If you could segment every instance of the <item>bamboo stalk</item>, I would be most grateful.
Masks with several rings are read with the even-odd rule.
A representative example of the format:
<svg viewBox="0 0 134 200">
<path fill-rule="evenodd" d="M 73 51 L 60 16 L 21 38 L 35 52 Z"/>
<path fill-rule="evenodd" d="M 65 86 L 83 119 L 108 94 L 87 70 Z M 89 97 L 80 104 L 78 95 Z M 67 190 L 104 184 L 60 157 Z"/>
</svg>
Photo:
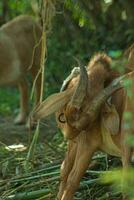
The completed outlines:
<svg viewBox="0 0 134 200">
<path fill-rule="evenodd" d="M 55 176 L 57 177 L 52 177 L 45 180 L 43 180 L 36 182 L 31 183 L 24 186 L 23 185 L 23 189 L 33 188 L 39 186 L 39 187 L 45 185 L 46 183 L 49 184 L 47 183 L 54 181 L 52 182 L 57 181 L 59 180 L 59 176 Z"/>
<path fill-rule="evenodd" d="M 47 189 L 43 189 L 35 191 L 29 192 L 18 193 L 14 195 L 8 196 L 10 197 L 5 198 L 5 200 L 27 200 L 39 198 L 43 196 L 44 195 L 48 195 L 46 194 L 51 193 L 51 189 L 49 188 Z M 88 186 L 96 183 L 99 183 L 99 180 L 101 179 L 97 178 L 95 179 L 84 181 L 83 180 L 80 184 L 80 190 L 83 189 L 84 189 Z M 59 179 L 59 177 L 56 177 L 56 179 Z"/>
<path fill-rule="evenodd" d="M 110 199 L 110 198 L 121 194 L 120 193 L 119 191 L 115 191 L 117 192 L 114 192 L 110 193 L 112 192 L 107 192 L 99 198 L 97 199 L 99 200 L 103 200 Z"/>
<path fill-rule="evenodd" d="M 22 179 L 20 178 L 32 177 L 30 176 L 36 174 L 41 173 L 43 173 L 41 172 L 46 173 L 44 172 L 54 170 L 60 168 L 61 164 L 58 163 L 61 163 L 61 160 L 59 161 L 52 163 L 48 163 L 43 166 L 43 168 L 32 172 L 26 173 L 22 176 L 21 174 L 21 176 L 17 176 L 12 179 L 11 182 L 13 180 Z M 104 155 L 95 155 L 92 159 L 92 160 L 101 159 L 107 157 Z M 98 171 L 88 170 L 87 172 L 95 174 L 96 172 L 96 174 L 103 173 L 103 171 Z M 6 183 L 6 185 L 9 181 L 10 183 L 10 180 L 6 179 L 8 180 L 0 180 L 0 184 L 1 186 Z M 105 174 L 105 171 L 104 172 Z"/>
<path fill-rule="evenodd" d="M 61 173 L 58 171 L 54 171 L 50 172 L 43 174 L 36 175 L 22 178 L 15 179 L 4 181 L 4 184 L 6 184 L 7 187 L 7 182 L 10 186 L 10 184 L 14 184 L 27 181 L 31 181 L 42 178 L 46 178 L 48 179 L 46 179 L 42 182 L 47 182 L 51 180 L 55 180 L 55 175 L 59 175 Z M 105 174 L 107 172 L 105 171 L 99 171 L 89 170 L 88 169 L 87 174 L 91 175 L 89 174 L 93 175 L 97 175 L 97 176 L 101 174 Z M 48 178 L 47 177 L 51 176 L 52 177 Z M 6 186 L 3 186 L 3 187 L 4 188 Z M 53 168 L 52 168 L 50 169 L 55 169 Z"/>
<path fill-rule="evenodd" d="M 30 200 L 33 199 L 31 200 L 36 199 L 42 197 L 42 196 L 47 194 L 51 192 L 51 190 L 49 189 L 42 189 L 40 190 L 29 192 L 18 193 L 14 195 L 8 196 L 10 197 L 5 198 L 5 200 Z"/>
<path fill-rule="evenodd" d="M 40 189 L 40 186 L 43 186 L 49 188 L 49 184 L 48 186 L 49 182 L 51 185 L 52 181 L 54 183 L 57 181 L 59 181 L 59 176 L 55 176 L 55 177 L 48 178 L 44 180 L 39 181 L 25 184 L 18 187 L 15 186 L 15 190 L 17 192 L 23 189 L 24 190 L 30 189 L 34 190 L 35 189 L 32 189 L 36 187 L 36 190 L 38 186 Z M 7 185 L 4 186 L 0 188 L 1 193 L 3 191 L 11 190 L 10 191 L 9 193 L 13 193 L 14 191 L 12 191 L 12 188 L 14 188 L 14 185 L 13 184 L 9 184 L 7 188 Z M 5 196 L 4 194 L 3 196 Z"/>
<path fill-rule="evenodd" d="M 50 172 L 43 174 L 41 174 L 33 176 L 26 177 L 17 179 L 10 180 L 9 182 L 12 183 L 17 183 L 25 181 L 30 181 L 35 179 L 48 177 L 51 176 L 59 175 L 60 173 L 60 171 L 53 171 L 55 172 Z M 104 174 L 107 172 L 105 171 L 100 171 L 88 170 L 87 173 L 93 175 L 99 175 L 103 173 Z"/>
<path fill-rule="evenodd" d="M 57 165 L 51 166 L 46 168 L 40 169 L 36 171 L 31 172 L 30 174 L 33 174 L 47 171 L 53 170 L 59 168 L 60 168 L 61 164 L 59 164 Z"/>
<path fill-rule="evenodd" d="M 3 190 L 3 194 L 1 197 L 2 199 L 7 200 L 20 200 L 26 199 L 24 200 L 35 199 L 43 199 L 47 196 L 50 195 L 54 196 L 53 193 L 53 186 L 54 188 L 56 187 L 59 180 L 60 180 L 59 171 L 60 164 L 54 163 L 55 164 L 51 164 L 45 165 L 45 168 L 37 170 L 19 177 L 16 177 L 10 180 L 9 179 L 7 180 L 1 181 L 2 187 L 0 187 L 0 191 L 2 192 Z M 88 170 L 87 173 L 90 177 L 96 176 L 97 178 L 93 178 L 86 180 L 83 179 L 80 184 L 80 190 L 86 190 L 90 186 L 93 184 L 99 184 L 100 178 L 98 178 L 98 176 L 103 173 L 107 173 L 106 172 L 101 170 L 101 171 Z M 96 155 L 93 159 L 94 160 L 102 158 L 105 158 L 105 155 L 99 155 L 101 156 Z M 40 187 L 44 187 L 46 189 L 40 189 Z M 21 192 L 21 191 L 25 191 L 26 192 Z M 27 183 L 25 184 L 22 183 Z M 15 194 L 13 195 L 10 194 Z"/>
<path fill-rule="evenodd" d="M 80 189 L 82 189 L 86 188 L 87 184 L 88 186 L 95 183 L 99 183 L 100 178 L 97 178 L 95 179 L 83 181 L 80 183 Z"/>
<path fill-rule="evenodd" d="M 37 175 L 29 177 L 18 179 L 9 181 L 11 182 L 9 183 L 16 183 L 17 181 L 17 183 L 25 181 L 29 181 L 40 178 L 44 178 L 49 176 L 56 175 L 60 173 L 59 171 L 55 171 L 57 172 L 52 172 L 44 174 Z"/>
<path fill-rule="evenodd" d="M 14 183 L 16 183 L 26 181 L 34 180 L 35 179 L 42 178 L 50 176 L 51 176 L 55 175 L 54 176 L 60 173 L 59 171 L 54 172 L 56 171 L 52 172 L 49 172 L 44 174 L 35 175 L 36 176 L 30 176 L 30 172 L 29 174 L 27 174 L 24 176 L 16 177 L 12 179 L 9 179 L 0 181 L 0 191 L 2 191 L 2 188 L 8 187 L 6 186 Z M 51 171 L 51 170 L 59 168 L 60 165 L 55 165 L 57 166 L 53 166 L 45 169 L 38 170 L 32 173 L 31 174 L 31 175 L 34 174 L 39 173 L 37 172 L 41 172 L 45 173 L 44 172 L 49 170 Z"/>
<path fill-rule="evenodd" d="M 49 167 L 41 169 L 28 173 L 27 172 L 24 176 L 16 177 L 17 178 L 21 178 L 30 176 L 34 174 L 38 174 L 43 172 L 44 174 L 44 172 L 54 170 L 60 168 L 60 164 L 59 164 L 57 165 L 56 165 Z"/>
</svg>

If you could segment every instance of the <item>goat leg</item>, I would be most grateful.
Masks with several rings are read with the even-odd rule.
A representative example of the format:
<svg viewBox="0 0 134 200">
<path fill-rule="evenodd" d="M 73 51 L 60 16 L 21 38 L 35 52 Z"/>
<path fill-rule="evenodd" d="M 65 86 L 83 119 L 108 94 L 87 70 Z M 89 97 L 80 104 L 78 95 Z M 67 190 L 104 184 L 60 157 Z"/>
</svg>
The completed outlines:
<svg viewBox="0 0 134 200">
<path fill-rule="evenodd" d="M 28 86 L 27 82 L 25 78 L 22 78 L 20 82 L 19 82 L 20 98 L 20 112 L 16 118 L 14 122 L 16 124 L 24 124 L 26 122 L 28 111 Z"/>
<path fill-rule="evenodd" d="M 87 140 L 87 134 L 82 132 L 77 138 L 77 150 L 74 164 L 72 169 L 68 177 L 66 187 L 62 196 L 61 200 L 73 200 L 74 194 L 77 189 L 79 186 L 80 181 L 88 167 L 93 154 L 96 150 L 97 146 L 93 144 L 92 139 L 90 140 L 91 141 Z"/>
<path fill-rule="evenodd" d="M 69 174 L 72 169 L 74 162 L 76 154 L 77 145 L 76 142 L 74 142 L 70 140 L 68 144 L 68 150 L 66 154 L 66 156 L 61 166 L 60 183 L 59 191 L 57 197 L 60 200 L 63 194 L 64 190 L 66 186 L 67 179 Z"/>
</svg>

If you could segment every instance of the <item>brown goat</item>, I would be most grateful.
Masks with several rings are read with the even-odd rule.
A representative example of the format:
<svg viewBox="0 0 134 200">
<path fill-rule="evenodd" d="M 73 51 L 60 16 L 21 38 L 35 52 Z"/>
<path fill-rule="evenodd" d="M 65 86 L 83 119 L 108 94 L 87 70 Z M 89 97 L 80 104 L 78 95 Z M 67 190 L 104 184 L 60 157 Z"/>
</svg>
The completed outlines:
<svg viewBox="0 0 134 200">
<path fill-rule="evenodd" d="M 35 104 L 39 103 L 40 93 L 41 79 L 39 71 L 40 61 L 40 45 L 39 45 L 41 37 L 41 28 L 39 24 L 32 17 L 28 16 L 19 16 L 4 25 L 0 28 L 0 86 L 7 85 L 11 86 L 12 85 L 18 85 L 19 87 L 20 92 L 21 96 L 20 101 L 20 112 L 18 116 L 15 120 L 16 125 L 17 124 L 21 124 L 26 122 L 26 120 L 28 113 L 28 85 L 26 79 L 26 74 L 29 73 L 32 75 L 33 80 L 35 80 L 36 75 L 38 74 L 38 76 L 36 82 L 35 87 L 36 99 Z"/>
<path fill-rule="evenodd" d="M 71 75 L 70 82 L 68 77 L 66 84 L 64 83 L 63 91 L 47 98 L 35 111 L 32 118 L 39 119 L 45 117 L 50 114 L 57 111 L 56 116 L 57 122 L 60 129 L 68 140 L 68 148 L 66 156 L 61 167 L 61 181 L 58 196 L 58 200 L 72 200 L 82 177 L 87 169 L 93 155 L 97 150 L 101 150 L 111 155 L 122 157 L 123 168 L 127 168 L 130 162 L 131 154 L 131 148 L 125 144 L 124 139 L 129 133 L 133 133 L 134 127 L 130 126 L 126 129 L 125 126 L 127 122 L 124 116 L 124 113 L 130 111 L 134 114 L 134 105 L 132 102 L 132 96 L 126 96 L 127 90 L 121 85 L 115 86 L 116 84 L 121 78 L 116 78 L 120 75 L 111 69 L 111 60 L 106 54 L 99 54 L 92 58 L 87 68 L 81 68 L 80 72 L 80 76 L 74 73 L 74 78 L 72 74 Z M 124 76 L 124 78 L 133 80 L 134 74 L 131 73 Z M 134 89 L 134 85 L 132 81 L 131 88 L 132 92 Z M 111 83 L 112 79 L 115 81 Z"/>
</svg>

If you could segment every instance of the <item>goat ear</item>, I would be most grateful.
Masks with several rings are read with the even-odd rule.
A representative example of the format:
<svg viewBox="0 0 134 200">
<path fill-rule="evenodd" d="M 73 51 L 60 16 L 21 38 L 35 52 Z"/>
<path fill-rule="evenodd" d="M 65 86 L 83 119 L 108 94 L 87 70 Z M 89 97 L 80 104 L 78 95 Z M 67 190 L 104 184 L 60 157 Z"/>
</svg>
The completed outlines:
<svg viewBox="0 0 134 200">
<path fill-rule="evenodd" d="M 111 135 L 115 135 L 117 134 L 119 130 L 120 122 L 119 116 L 114 105 L 109 106 L 105 104 L 104 108 L 102 112 L 101 123 L 103 124 L 101 124 Z"/>
<path fill-rule="evenodd" d="M 44 101 L 34 110 L 32 114 L 32 118 L 35 120 L 40 120 L 38 119 L 44 118 L 48 116 L 53 113 L 54 113 L 59 110 L 63 107 L 64 107 L 67 102 L 68 104 L 68 102 L 73 94 L 74 89 L 72 88 L 70 89 L 63 91 L 65 92 L 56 93 L 50 96 Z"/>
</svg>

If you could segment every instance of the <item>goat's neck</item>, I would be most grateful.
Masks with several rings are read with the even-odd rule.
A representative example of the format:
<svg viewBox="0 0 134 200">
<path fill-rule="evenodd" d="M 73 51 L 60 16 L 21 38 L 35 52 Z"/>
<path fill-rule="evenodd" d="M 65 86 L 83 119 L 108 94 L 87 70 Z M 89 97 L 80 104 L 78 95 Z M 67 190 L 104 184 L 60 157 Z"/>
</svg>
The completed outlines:
<svg viewBox="0 0 134 200">
<path fill-rule="evenodd" d="M 90 84 L 91 88 L 98 89 L 98 86 L 100 89 L 104 88 L 104 83 L 107 79 L 108 78 L 107 74 L 108 74 L 104 68 L 100 65 L 99 66 L 95 66 L 93 69 L 88 71 L 89 81 L 89 86 Z"/>
</svg>

